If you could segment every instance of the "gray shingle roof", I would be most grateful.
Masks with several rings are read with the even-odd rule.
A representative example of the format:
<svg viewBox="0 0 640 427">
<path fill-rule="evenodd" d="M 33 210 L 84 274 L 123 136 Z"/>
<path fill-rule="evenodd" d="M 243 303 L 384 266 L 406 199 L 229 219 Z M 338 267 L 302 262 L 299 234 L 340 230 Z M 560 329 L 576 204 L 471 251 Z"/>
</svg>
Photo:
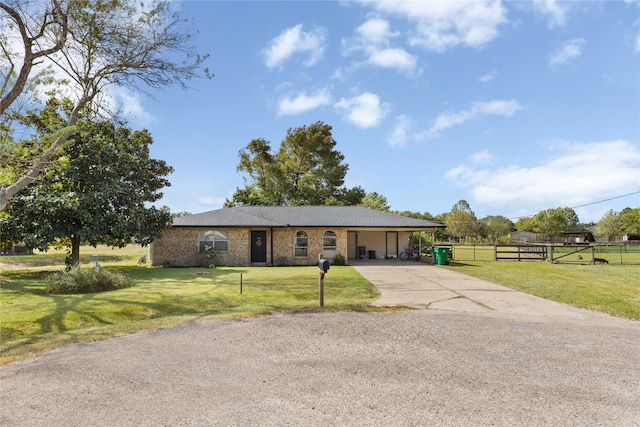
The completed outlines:
<svg viewBox="0 0 640 427">
<path fill-rule="evenodd" d="M 285 227 L 289 226 L 304 227 L 345 227 L 360 228 L 364 227 L 381 228 L 400 228 L 415 229 L 444 227 L 444 225 L 434 222 L 407 217 L 356 206 L 240 206 L 242 207 L 225 208 L 176 218 L 172 225 L 178 227 L 190 226 L 231 227 Z"/>
</svg>

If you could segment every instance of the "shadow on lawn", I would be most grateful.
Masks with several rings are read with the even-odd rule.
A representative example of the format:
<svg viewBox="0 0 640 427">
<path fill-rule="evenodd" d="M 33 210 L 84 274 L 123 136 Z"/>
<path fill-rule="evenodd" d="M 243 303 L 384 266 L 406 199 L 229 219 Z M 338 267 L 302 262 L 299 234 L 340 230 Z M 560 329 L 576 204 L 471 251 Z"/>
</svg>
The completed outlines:
<svg viewBox="0 0 640 427">
<path fill-rule="evenodd" d="M 164 323 L 161 319 L 185 317 L 182 322 L 193 322 L 208 317 L 238 317 L 266 315 L 278 312 L 299 313 L 310 313 L 328 311 L 378 311 L 366 307 L 367 304 L 353 304 L 349 295 L 342 295 L 342 287 L 329 281 L 326 285 L 327 306 L 323 308 L 317 307 L 317 273 L 311 279 L 296 275 L 285 279 L 288 283 L 281 287 L 274 285 L 274 278 L 263 277 L 253 270 L 240 268 L 211 269 L 207 268 L 176 268 L 158 269 L 130 266 L 112 266 L 107 269 L 120 272 L 133 279 L 136 284 L 132 287 L 106 292 L 69 295 L 52 295 L 45 292 L 44 277 L 52 272 L 11 270 L 2 286 L 2 292 L 11 292 L 11 301 L 24 295 L 36 304 L 38 299 L 46 298 L 41 314 L 27 324 L 6 325 L 1 329 L 3 345 L 1 351 L 3 355 L 36 351 L 45 341 L 54 340 L 65 345 L 88 340 L 103 339 L 124 333 L 176 323 L 170 320 Z M 240 275 L 244 276 L 242 296 L 240 292 Z M 336 304 L 331 305 L 330 298 L 335 291 Z"/>
<path fill-rule="evenodd" d="M 2 338 L 3 344 L 0 352 L 4 355 L 12 353 L 14 350 L 29 351 L 29 347 L 35 346 L 55 335 L 61 336 L 69 344 L 82 341 L 83 329 L 91 328 L 91 339 L 101 339 L 146 328 L 142 324 L 134 325 L 148 320 L 183 316 L 191 322 L 207 317 L 232 313 L 240 304 L 225 296 L 220 297 L 215 294 L 224 285 L 215 285 L 210 288 L 188 296 L 165 295 L 159 292 L 145 292 L 148 298 L 127 298 L 117 291 L 77 295 L 50 295 L 42 292 L 41 295 L 49 297 L 55 303 L 55 308 L 32 322 L 37 328 L 27 335 L 19 328 L 2 327 Z M 100 327 L 119 324 L 123 326 L 117 330 L 100 332 Z M 107 306 L 118 307 L 115 311 L 102 313 L 97 306 Z M 265 305 L 265 314 L 274 309 Z M 152 323 L 148 323 L 149 328 L 155 327 Z"/>
<path fill-rule="evenodd" d="M 451 267 L 479 267 L 478 265 L 468 264 L 462 262 L 451 260 L 450 259 L 448 266 Z"/>
</svg>

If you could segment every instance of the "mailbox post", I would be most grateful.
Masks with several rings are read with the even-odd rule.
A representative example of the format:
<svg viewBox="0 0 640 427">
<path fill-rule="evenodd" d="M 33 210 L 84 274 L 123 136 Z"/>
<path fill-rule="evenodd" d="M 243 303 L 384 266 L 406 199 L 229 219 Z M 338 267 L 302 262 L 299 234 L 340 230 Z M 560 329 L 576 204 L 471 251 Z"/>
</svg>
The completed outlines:
<svg viewBox="0 0 640 427">
<path fill-rule="evenodd" d="M 100 270 L 100 266 L 98 262 L 98 256 L 99 255 L 96 254 L 92 255 L 92 262 L 96 263 L 95 264 L 95 271 L 99 272 Z"/>
<path fill-rule="evenodd" d="M 319 260 L 319 297 L 320 307 L 324 306 L 324 277 L 325 273 L 329 270 L 330 266 L 329 261 L 321 258 Z"/>
</svg>

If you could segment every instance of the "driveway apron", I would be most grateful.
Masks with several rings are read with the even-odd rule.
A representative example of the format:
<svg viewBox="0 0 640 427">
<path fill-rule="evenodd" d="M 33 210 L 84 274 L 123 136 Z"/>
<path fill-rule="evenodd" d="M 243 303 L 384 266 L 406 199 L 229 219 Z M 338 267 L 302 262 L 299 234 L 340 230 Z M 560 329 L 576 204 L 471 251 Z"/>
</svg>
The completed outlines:
<svg viewBox="0 0 640 427">
<path fill-rule="evenodd" d="M 580 318 L 588 315 L 584 310 L 524 293 L 484 280 L 463 274 L 438 266 L 415 262 L 371 260 L 354 262 L 352 266 L 381 292 L 381 297 L 372 304 L 378 306 L 407 306 L 412 308 L 461 312 L 492 312 L 541 316 L 566 316 Z"/>
</svg>

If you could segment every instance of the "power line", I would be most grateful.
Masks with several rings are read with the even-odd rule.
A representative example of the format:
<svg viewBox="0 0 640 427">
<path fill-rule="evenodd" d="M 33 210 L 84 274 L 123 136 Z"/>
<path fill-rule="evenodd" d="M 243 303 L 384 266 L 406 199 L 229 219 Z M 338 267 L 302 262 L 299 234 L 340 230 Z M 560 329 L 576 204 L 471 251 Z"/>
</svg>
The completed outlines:
<svg viewBox="0 0 640 427">
<path fill-rule="evenodd" d="M 640 191 L 637 191 L 623 195 L 610 198 L 598 201 L 585 204 L 572 207 L 572 209 L 578 208 L 595 204 L 602 203 L 608 201 L 617 199 L 640 193 Z"/>
<path fill-rule="evenodd" d="M 574 209 L 601 203 L 617 199 L 626 197 L 637 194 L 640 194 L 640 191 L 636 191 L 630 193 L 605 199 L 588 203 L 571 207 L 570 208 L 570 209 Z M 530 215 L 525 215 L 516 217 L 508 218 L 511 219 L 517 219 L 531 217 L 535 216 L 537 214 L 532 214 Z"/>
</svg>

